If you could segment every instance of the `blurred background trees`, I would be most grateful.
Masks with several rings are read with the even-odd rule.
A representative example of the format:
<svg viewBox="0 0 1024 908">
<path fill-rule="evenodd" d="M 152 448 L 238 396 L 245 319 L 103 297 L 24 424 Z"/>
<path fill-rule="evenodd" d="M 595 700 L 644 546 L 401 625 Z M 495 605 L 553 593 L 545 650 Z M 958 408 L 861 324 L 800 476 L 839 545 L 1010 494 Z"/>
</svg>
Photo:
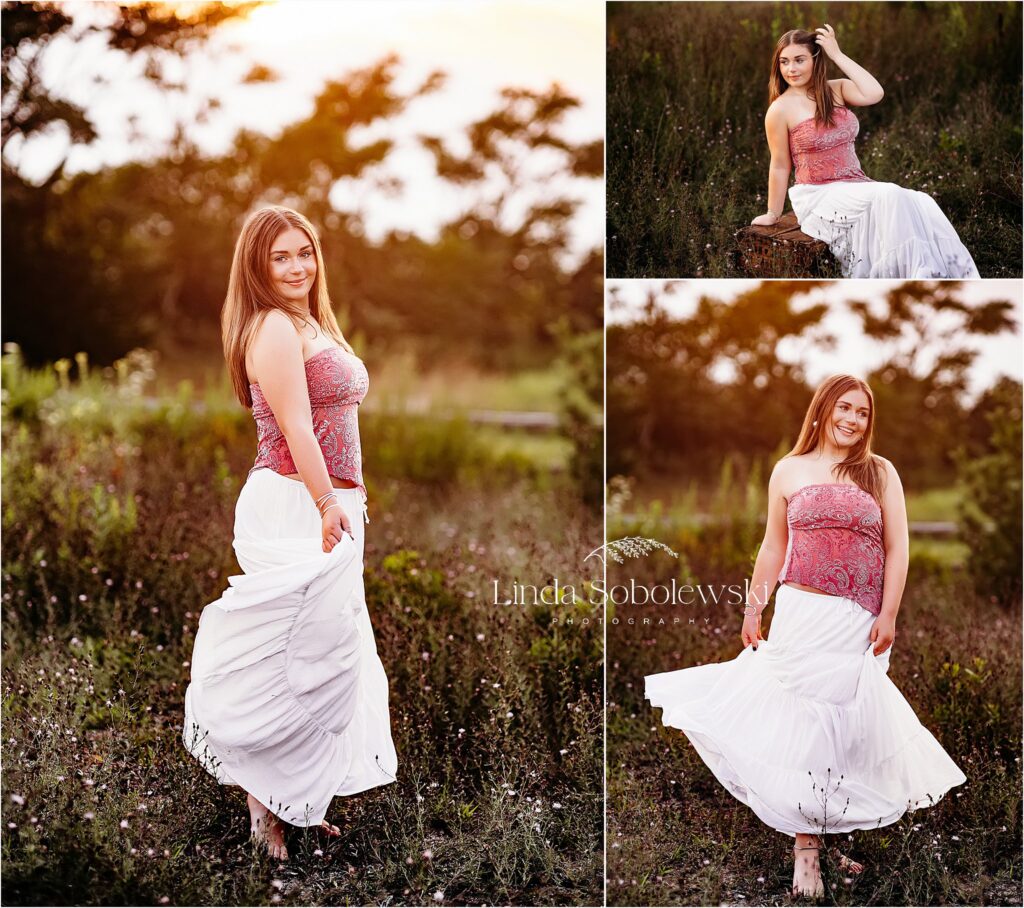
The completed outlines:
<svg viewBox="0 0 1024 908">
<path fill-rule="evenodd" d="M 717 476 L 724 458 L 748 468 L 759 461 L 762 470 L 793 445 L 814 388 L 799 358 L 779 356 L 780 345 L 798 339 L 828 351 L 835 340 L 821 324 L 830 307 L 825 302 L 807 306 L 807 298 L 821 283 L 805 281 L 767 281 L 727 302 L 703 296 L 690 316 L 672 317 L 652 294 L 637 321 L 608 326 L 608 473 L 643 477 L 672 476 L 709 480 Z M 1015 329 L 1011 303 L 1002 299 L 975 306 L 965 301 L 958 282 L 908 282 L 895 286 L 874 302 L 852 301 L 848 308 L 883 356 L 883 363 L 866 376 L 876 399 L 875 450 L 897 463 L 906 484 L 934 488 L 952 480 L 957 470 L 955 453 L 961 446 L 974 457 L 991 450 L 989 414 L 1006 411 L 1006 399 L 1020 394 L 1020 383 L 1005 378 L 971 402 L 968 393 L 968 373 L 978 354 L 971 341 Z"/>
<path fill-rule="evenodd" d="M 808 379 L 802 347 L 829 352 L 836 340 L 822 320 L 843 302 L 814 302 L 817 282 L 766 281 L 728 301 L 702 296 L 688 316 L 670 316 L 655 290 L 631 322 L 608 325 L 607 334 L 607 473 L 611 479 L 609 508 L 623 524 L 608 532 L 654 534 L 698 561 L 685 540 L 703 539 L 701 553 L 727 575 L 747 570 L 763 531 L 765 484 L 773 464 L 793 447 L 816 384 Z M 895 462 L 907 493 L 912 525 L 912 551 L 918 573 L 963 564 L 981 594 L 1007 603 L 1019 599 L 1021 584 L 1021 381 L 1003 375 L 981 390 L 970 387 L 970 372 L 978 358 L 977 339 L 1019 330 L 1010 301 L 968 302 L 959 281 L 896 283 L 870 301 L 852 300 L 845 304 L 871 348 L 877 366 L 865 375 L 877 404 L 873 450 Z M 685 527 L 680 538 L 668 536 L 665 522 Z M 837 357 L 829 366 L 837 373 L 851 368 Z M 617 306 L 622 288 L 611 286 L 611 306 Z"/>
<path fill-rule="evenodd" d="M 366 178 L 394 151 L 391 140 L 357 138 L 362 129 L 395 118 L 419 98 L 443 87 L 445 75 L 436 71 L 410 90 L 395 88 L 401 61 L 389 56 L 322 86 L 311 114 L 272 137 L 242 130 L 224 155 L 201 151 L 180 123 L 168 148 L 157 157 L 67 176 L 62 162 L 39 185 L 23 178 L 3 156 L 4 341 L 17 341 L 29 365 L 85 351 L 99 364 L 109 363 L 134 346 L 150 346 L 171 359 L 215 360 L 220 354 L 218 320 L 235 236 L 247 212 L 260 203 L 287 204 L 306 213 L 322 231 L 331 289 L 344 328 L 368 338 L 376 351 L 411 348 L 423 363 L 442 354 L 490 369 L 543 368 L 559 354 L 563 333 L 600 329 L 602 252 L 567 256 L 572 218 L 580 205 L 564 178 L 601 178 L 602 142 L 570 142 L 562 137 L 562 122 L 580 102 L 555 84 L 544 91 L 506 89 L 491 114 L 469 124 L 462 137 L 423 135 L 418 140 L 430 154 L 439 181 L 470 191 L 468 206 L 430 241 L 396 230 L 376 242 L 368 240 L 359 214 L 336 210 L 328 197 L 338 181 Z M 69 5 L 36 2 L 3 5 L 3 148 L 46 130 L 64 130 L 70 146 L 91 143 L 98 135 L 87 109 L 48 93 L 38 70 L 52 39 L 71 30 L 102 33 L 110 48 L 146 59 L 145 75 L 162 94 L 178 90 L 165 62 L 199 47 L 223 22 L 246 15 L 255 4 L 200 4 L 184 10 L 156 2 L 122 7 L 109 25 L 76 26 Z M 542 203 L 523 207 L 521 191 L 526 184 L 550 186 Z M 212 94 L 205 98 L 198 116 L 211 117 L 221 101 Z M 248 73 L 247 81 L 273 80 L 276 74 L 264 67 Z"/>
</svg>

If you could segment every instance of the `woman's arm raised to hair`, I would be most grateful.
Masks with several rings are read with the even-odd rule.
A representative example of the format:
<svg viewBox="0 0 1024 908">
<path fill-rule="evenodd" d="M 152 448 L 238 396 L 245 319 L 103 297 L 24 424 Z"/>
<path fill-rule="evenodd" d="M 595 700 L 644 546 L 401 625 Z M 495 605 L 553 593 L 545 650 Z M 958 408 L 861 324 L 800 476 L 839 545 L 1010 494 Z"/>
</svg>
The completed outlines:
<svg viewBox="0 0 1024 908">
<path fill-rule="evenodd" d="M 279 312 L 268 312 L 252 343 L 252 357 L 260 388 L 284 436 L 297 471 L 314 501 L 333 487 L 320 446 L 313 429 L 312 416 L 303 360 L 301 339 L 287 315 Z"/>
<path fill-rule="evenodd" d="M 781 216 L 784 209 L 792 166 L 789 150 L 788 128 L 785 115 L 779 107 L 771 106 L 765 116 L 765 128 L 771 156 L 768 181 L 767 204 L 767 214 L 754 219 L 752 223 L 767 225 L 775 223 Z"/>
<path fill-rule="evenodd" d="M 875 104 L 882 100 L 884 93 L 882 86 L 869 72 L 846 55 L 840 50 L 832 27 L 826 24 L 824 27 L 816 29 L 817 37 L 816 42 L 848 78 L 830 81 L 839 90 L 845 104 L 856 106 L 867 106 Z"/>
</svg>

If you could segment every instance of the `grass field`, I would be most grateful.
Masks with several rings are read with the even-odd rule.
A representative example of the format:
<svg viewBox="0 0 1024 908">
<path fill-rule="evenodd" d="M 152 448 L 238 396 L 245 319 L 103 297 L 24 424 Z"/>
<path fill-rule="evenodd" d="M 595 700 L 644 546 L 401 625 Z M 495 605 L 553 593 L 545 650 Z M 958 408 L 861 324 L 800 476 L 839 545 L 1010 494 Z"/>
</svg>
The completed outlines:
<svg viewBox="0 0 1024 908">
<path fill-rule="evenodd" d="M 545 583 L 550 576 L 584 585 L 590 578 L 582 559 L 601 541 L 601 518 L 581 507 L 565 476 L 508 441 L 505 450 L 461 424 L 453 437 L 414 421 L 392 426 L 383 415 L 365 421 L 371 524 L 367 527 L 366 588 L 377 644 L 391 684 L 391 719 L 399 760 L 398 783 L 357 797 L 336 799 L 327 816 L 344 830 L 341 839 L 323 844 L 296 832 L 288 864 L 278 866 L 250 849 L 244 797 L 236 788 L 219 788 L 181 745 L 182 701 L 199 613 L 239 570 L 230 547 L 234 500 L 255 450 L 251 417 L 214 407 L 197 413 L 188 394 L 160 397 L 156 407 L 143 404 L 139 384 L 53 387 L 52 376 L 4 370 L 3 860 L 5 904 L 596 904 L 602 899 L 602 635 L 591 607 L 505 606 L 493 602 L 493 580 Z"/>
<path fill-rule="evenodd" d="M 1021 902 L 1021 603 L 1007 609 L 977 595 L 963 569 L 963 547 L 954 541 L 915 540 L 889 675 L 923 722 L 966 773 L 968 781 L 930 809 L 919 811 L 880 831 L 856 833 L 843 845 L 868 867 L 860 877 L 847 877 L 825 862 L 826 905 L 1013 905 Z M 695 624 L 643 625 L 644 618 L 665 617 L 665 609 L 628 606 L 608 618 L 608 904 L 613 905 L 790 905 L 791 840 L 763 825 L 750 810 L 726 793 L 680 731 L 663 727 L 660 713 L 643 698 L 644 675 L 733 658 L 741 652 L 739 609 L 704 609 Z M 678 561 L 663 553 L 609 567 L 608 583 L 665 583 L 672 577 L 691 583 L 740 583 L 749 575 L 763 528 L 755 511 L 733 509 L 729 520 L 664 525 L 651 522 L 663 510 L 649 502 L 629 519 L 612 514 L 608 529 L 609 540 L 636 534 L 658 539 L 679 554 Z M 946 492 L 929 495 L 911 509 L 940 520 L 954 495 Z"/>
<path fill-rule="evenodd" d="M 887 93 L 881 104 L 857 111 L 862 126 L 856 149 L 867 176 L 932 194 L 987 278 L 1021 276 L 1021 6 L 1002 3 L 765 3 L 609 3 L 607 42 L 607 275 L 614 277 L 736 277 L 734 232 L 765 211 L 769 157 L 764 131 L 768 68 L 776 39 L 789 28 L 813 28 L 826 20 L 835 27 L 841 49 L 877 77 Z M 831 77 L 843 76 L 833 65 Z"/>
</svg>

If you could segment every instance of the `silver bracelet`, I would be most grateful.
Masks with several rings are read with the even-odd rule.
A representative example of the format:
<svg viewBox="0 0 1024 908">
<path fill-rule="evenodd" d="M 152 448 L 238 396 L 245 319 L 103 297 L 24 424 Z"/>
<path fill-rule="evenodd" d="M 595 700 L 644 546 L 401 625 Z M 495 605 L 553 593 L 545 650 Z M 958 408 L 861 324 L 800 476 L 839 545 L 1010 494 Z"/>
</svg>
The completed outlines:
<svg viewBox="0 0 1024 908">
<path fill-rule="evenodd" d="M 336 507 L 340 508 L 341 506 L 336 502 L 328 505 L 319 513 L 322 518 L 326 513 L 326 511 L 332 508 Z"/>
</svg>

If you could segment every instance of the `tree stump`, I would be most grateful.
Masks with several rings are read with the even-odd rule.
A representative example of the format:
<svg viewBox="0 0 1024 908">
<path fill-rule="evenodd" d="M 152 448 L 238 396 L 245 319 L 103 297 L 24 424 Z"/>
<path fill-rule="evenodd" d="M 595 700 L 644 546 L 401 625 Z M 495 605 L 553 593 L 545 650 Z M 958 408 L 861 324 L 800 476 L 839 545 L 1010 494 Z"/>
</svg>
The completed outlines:
<svg viewBox="0 0 1024 908">
<path fill-rule="evenodd" d="M 783 215 L 773 226 L 746 226 L 736 232 L 737 247 L 734 253 L 734 265 L 744 276 L 754 278 L 801 278 L 841 276 L 841 269 L 825 243 L 814 239 L 800 230 L 795 214 L 790 212 Z"/>
</svg>

